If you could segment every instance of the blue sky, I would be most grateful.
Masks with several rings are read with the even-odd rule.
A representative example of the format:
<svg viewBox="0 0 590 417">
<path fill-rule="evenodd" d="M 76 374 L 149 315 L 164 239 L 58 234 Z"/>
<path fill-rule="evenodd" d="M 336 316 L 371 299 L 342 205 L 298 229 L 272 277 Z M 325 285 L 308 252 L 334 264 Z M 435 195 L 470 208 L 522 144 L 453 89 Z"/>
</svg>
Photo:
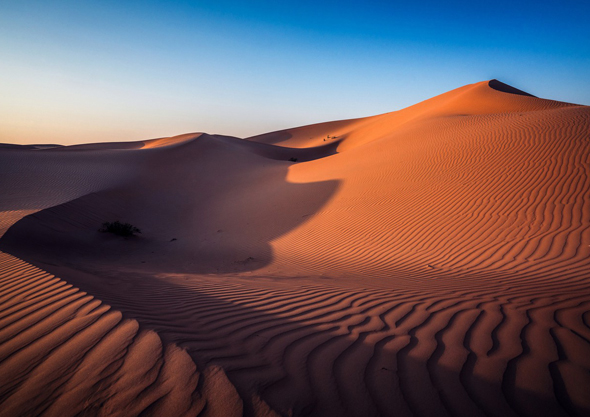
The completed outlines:
<svg viewBox="0 0 590 417">
<path fill-rule="evenodd" d="M 372 115 L 397 110 L 465 84 L 495 78 L 541 97 L 590 105 L 590 1 L 536 1 L 480 3 L 454 2 L 308 1 L 286 2 L 254 1 L 124 1 L 0 1 L 0 142 L 21 143 L 71 143 L 136 140 L 200 131 L 244 137 L 273 130 L 324 121 Z"/>
</svg>

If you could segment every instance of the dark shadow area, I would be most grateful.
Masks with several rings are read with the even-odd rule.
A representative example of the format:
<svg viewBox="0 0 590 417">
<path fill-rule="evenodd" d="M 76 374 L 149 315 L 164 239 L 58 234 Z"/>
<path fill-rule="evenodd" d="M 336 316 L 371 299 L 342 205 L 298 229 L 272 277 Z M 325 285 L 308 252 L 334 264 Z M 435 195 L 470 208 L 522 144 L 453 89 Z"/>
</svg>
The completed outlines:
<svg viewBox="0 0 590 417">
<path fill-rule="evenodd" d="M 39 209 L 55 206 L 96 191 L 120 186 L 136 176 L 135 170 L 131 168 L 142 163 L 147 158 L 141 152 L 115 151 L 74 152 L 64 150 L 68 147 L 60 147 L 49 150 L 38 150 L 25 148 L 0 150 L 0 189 L 3 193 L 0 197 L 0 211 Z"/>
<path fill-rule="evenodd" d="M 441 356 L 450 351 L 460 352 L 471 345 L 468 335 L 462 343 L 454 344 L 445 337 L 447 329 L 452 328 L 456 315 L 452 315 L 431 338 L 421 335 L 421 331 L 436 322 L 436 314 L 447 310 L 436 305 L 454 304 L 444 301 L 429 301 L 429 295 L 416 295 L 398 288 L 380 297 L 370 296 L 369 290 L 310 285 L 310 281 L 281 285 L 274 280 L 221 277 L 189 277 L 157 278 L 147 273 L 80 270 L 24 259 L 29 262 L 63 279 L 123 312 L 126 317 L 136 319 L 144 329 L 154 329 L 166 343 L 175 343 L 185 348 L 201 370 L 210 365 L 221 366 L 237 389 L 244 403 L 245 416 L 254 415 L 258 397 L 283 416 L 355 416 L 368 415 L 391 416 L 584 416 L 590 411 L 573 404 L 556 377 L 553 397 L 540 396 L 518 387 L 514 380 L 514 366 L 509 362 L 501 379 L 495 382 L 480 378 L 474 371 L 476 359 L 473 352 L 467 355 L 461 370 L 452 370 L 440 363 Z M 424 343 L 435 343 L 436 347 L 427 360 L 416 359 Z M 415 319 L 426 302 L 430 315 Z M 450 301 L 454 294 L 447 294 Z"/>
<path fill-rule="evenodd" d="M 343 120 L 320 123 L 293 128 L 266 133 L 246 138 L 246 141 L 264 144 L 273 145 L 278 143 L 287 141 L 294 138 L 308 138 L 321 136 L 325 136 L 345 127 L 360 119 L 349 119 Z"/>
<path fill-rule="evenodd" d="M 24 145 L 5 143 L 0 143 L 0 150 L 42 150 L 55 148 L 59 148 L 63 147 L 62 145 L 52 144 L 30 144 Z"/>
<path fill-rule="evenodd" d="M 98 143 L 78 144 L 74 145 L 62 146 L 58 148 L 48 149 L 48 151 L 55 152 L 78 152 L 91 151 L 114 150 L 130 150 L 141 149 L 144 145 L 146 141 L 134 141 L 132 142 L 110 142 Z"/>
<path fill-rule="evenodd" d="M 491 79 L 488 84 L 491 88 L 506 93 L 520 95 L 532 97 L 537 97 L 528 93 L 501 82 L 495 79 Z"/>
<path fill-rule="evenodd" d="M 256 270 L 269 264 L 273 256 L 270 242 L 304 222 L 329 200 L 338 187 L 337 181 L 310 183 L 292 183 L 286 180 L 293 155 L 299 162 L 327 156 L 335 151 L 336 143 L 324 147 L 298 150 L 248 142 L 235 138 L 201 135 L 196 139 L 167 149 L 151 149 L 128 152 L 105 151 L 95 154 L 91 163 L 92 152 L 75 153 L 70 152 L 59 155 L 62 159 L 81 159 L 79 175 L 84 176 L 84 166 L 97 167 L 114 162 L 116 179 L 119 167 L 132 166 L 134 173 L 120 176 L 127 178 L 121 184 L 55 205 L 23 218 L 11 227 L 0 240 L 2 250 L 28 254 L 42 261 L 64 265 L 100 265 L 115 268 L 143 269 L 152 272 L 221 273 Z M 141 235 L 125 239 L 98 232 L 104 222 L 127 222 L 141 229 Z M 47 182 L 46 188 L 57 190 L 71 181 L 62 175 Z M 20 187 L 45 192 L 34 180 L 45 183 L 41 173 Z M 72 169 L 72 182 L 80 181 Z M 47 163 L 47 171 L 51 172 L 51 164 Z"/>
<path fill-rule="evenodd" d="M 260 143 L 269 144 L 274 144 L 288 140 L 293 137 L 289 130 L 282 130 L 278 131 L 267 133 L 246 138 L 246 140 Z"/>
<path fill-rule="evenodd" d="M 288 161 L 296 158 L 296 162 L 304 162 L 324 158 L 333 155 L 337 153 L 337 149 L 344 137 L 333 139 L 323 145 L 315 147 L 299 148 L 292 148 L 272 145 L 264 143 L 252 142 L 242 139 L 224 136 L 214 136 L 219 139 L 246 151 L 251 152 L 269 159 Z"/>
</svg>

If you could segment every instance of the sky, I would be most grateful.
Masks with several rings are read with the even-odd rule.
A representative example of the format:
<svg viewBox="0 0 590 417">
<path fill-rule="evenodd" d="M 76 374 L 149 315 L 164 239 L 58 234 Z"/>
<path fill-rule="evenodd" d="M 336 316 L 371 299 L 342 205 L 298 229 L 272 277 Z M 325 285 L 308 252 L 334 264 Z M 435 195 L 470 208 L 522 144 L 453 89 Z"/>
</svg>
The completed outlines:
<svg viewBox="0 0 590 417">
<path fill-rule="evenodd" d="M 246 137 L 275 130 L 326 121 L 361 117 L 394 111 L 464 85 L 494 78 L 540 97 L 590 106 L 590 0 L 465 2 L 451 1 L 247 1 L 218 0 L 210 1 L 56 1 L 0 0 L 0 143 L 54 143 L 65 144 L 140 140 L 196 132 Z"/>
</svg>

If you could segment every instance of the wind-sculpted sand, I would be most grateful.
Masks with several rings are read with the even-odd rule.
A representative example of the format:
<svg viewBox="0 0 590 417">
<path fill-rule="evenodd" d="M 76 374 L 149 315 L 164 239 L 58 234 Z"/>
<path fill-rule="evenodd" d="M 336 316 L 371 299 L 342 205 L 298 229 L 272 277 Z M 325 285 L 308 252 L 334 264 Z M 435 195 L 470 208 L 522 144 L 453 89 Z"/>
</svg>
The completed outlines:
<svg viewBox="0 0 590 417">
<path fill-rule="evenodd" d="M 367 118 L 326 123 L 265 134 L 245 140 L 218 135 L 194 134 L 131 143 L 95 144 L 41 149 L 10 146 L 0 148 L 0 234 L 0 373 L 0 415 L 109 415 L 520 416 L 590 416 L 590 111 L 588 107 L 540 99 L 494 80 L 463 87 L 400 111 Z M 141 235 L 126 239 L 97 232 L 103 221 L 127 221 L 142 229 Z"/>
<path fill-rule="evenodd" d="M 138 321 L 124 318 L 121 313 L 60 279 L 5 253 L 0 253 L 1 282 L 0 303 L 0 359 L 0 397 L 2 401 L 0 416 L 35 415 L 59 416 L 76 415 L 126 416 L 143 414 L 188 416 L 201 415 L 228 415 L 241 413 L 241 402 L 221 369 L 209 368 L 201 375 L 186 351 L 170 344 L 164 347 L 159 336 L 151 330 L 141 330 Z M 227 388 L 217 392 L 218 387 Z"/>
</svg>

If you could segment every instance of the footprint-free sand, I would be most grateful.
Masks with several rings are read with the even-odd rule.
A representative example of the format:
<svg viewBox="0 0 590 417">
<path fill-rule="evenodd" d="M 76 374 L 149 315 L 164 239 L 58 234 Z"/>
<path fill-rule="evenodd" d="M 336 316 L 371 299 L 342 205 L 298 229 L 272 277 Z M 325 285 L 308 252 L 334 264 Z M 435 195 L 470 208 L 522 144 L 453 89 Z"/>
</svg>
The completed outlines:
<svg viewBox="0 0 590 417">
<path fill-rule="evenodd" d="M 0 416 L 240 416 L 590 416 L 590 107 L 538 98 L 495 80 L 468 85 L 396 112 L 365 118 L 324 123 L 268 133 L 246 139 L 201 133 L 136 142 L 56 146 L 0 145 Z M 127 239 L 98 231 L 104 221 L 130 222 L 143 233 Z"/>
</svg>

